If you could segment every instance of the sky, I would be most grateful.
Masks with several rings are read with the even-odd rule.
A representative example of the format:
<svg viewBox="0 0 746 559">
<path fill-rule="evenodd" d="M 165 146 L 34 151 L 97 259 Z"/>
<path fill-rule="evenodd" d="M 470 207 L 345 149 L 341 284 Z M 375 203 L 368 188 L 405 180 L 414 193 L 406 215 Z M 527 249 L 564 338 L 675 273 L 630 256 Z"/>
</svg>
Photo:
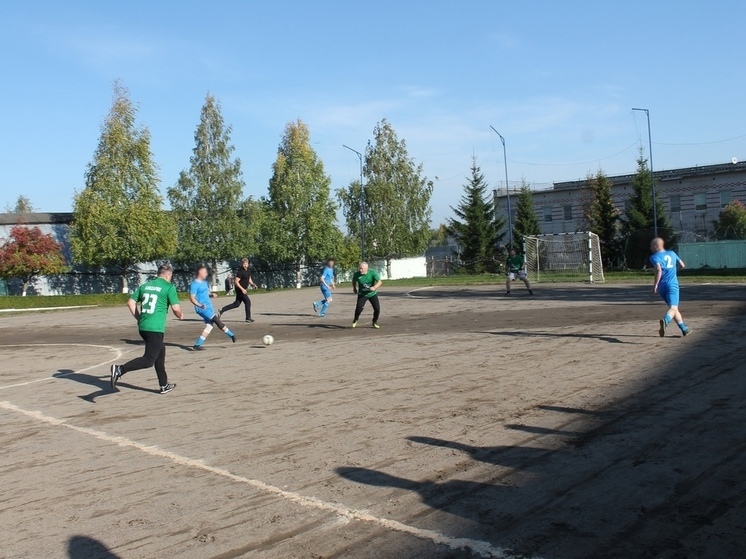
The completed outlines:
<svg viewBox="0 0 746 559">
<path fill-rule="evenodd" d="M 313 144 L 337 190 L 358 176 L 358 159 L 342 147 L 343 143 L 363 152 L 377 121 L 388 119 L 433 184 L 433 226 L 445 220 L 458 202 L 474 154 L 492 189 L 505 185 L 502 144 L 490 125 L 506 138 L 508 176 L 511 186 L 523 180 L 540 189 L 554 182 L 579 179 L 602 168 L 609 175 L 633 172 L 639 148 L 648 150 L 645 114 L 632 112 L 633 106 L 650 109 L 654 169 L 662 169 L 746 160 L 746 76 L 744 72 L 746 3 L 741 0 L 509 1 L 488 0 L 268 1 L 42 1 L 3 0 L 0 4 L 0 210 L 26 194 L 38 211 L 71 211 L 75 191 L 80 189 L 111 102 L 113 80 L 121 79 L 139 108 L 138 121 L 149 128 L 163 192 L 175 183 L 181 170 L 188 166 L 201 106 L 208 91 L 218 97 L 243 169 L 246 195 L 264 196 L 285 123 L 298 117 L 309 125 Z"/>
</svg>

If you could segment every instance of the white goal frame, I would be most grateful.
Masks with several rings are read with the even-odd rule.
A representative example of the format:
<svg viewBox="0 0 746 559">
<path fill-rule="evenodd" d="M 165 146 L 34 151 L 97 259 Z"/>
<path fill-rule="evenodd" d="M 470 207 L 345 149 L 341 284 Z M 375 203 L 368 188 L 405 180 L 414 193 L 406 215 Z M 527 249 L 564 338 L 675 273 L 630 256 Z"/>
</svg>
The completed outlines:
<svg viewBox="0 0 746 559">
<path fill-rule="evenodd" d="M 555 280 L 568 281 L 578 280 L 590 283 L 605 283 L 599 236 L 591 232 L 574 232 L 529 236 L 524 237 L 523 249 L 525 257 L 525 265 L 527 274 L 530 280 L 535 282 L 548 281 L 553 281 L 553 275 Z"/>
</svg>

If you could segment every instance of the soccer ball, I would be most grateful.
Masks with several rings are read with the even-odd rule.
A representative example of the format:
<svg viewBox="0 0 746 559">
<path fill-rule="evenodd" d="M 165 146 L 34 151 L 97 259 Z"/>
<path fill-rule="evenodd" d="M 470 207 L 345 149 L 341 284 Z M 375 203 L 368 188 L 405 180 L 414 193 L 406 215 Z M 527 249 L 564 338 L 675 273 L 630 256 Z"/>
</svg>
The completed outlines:
<svg viewBox="0 0 746 559">
<path fill-rule="evenodd" d="M 263 342 L 265 346 L 269 346 L 273 344 L 274 343 L 274 339 L 273 336 L 269 335 L 265 335 L 263 338 Z"/>
</svg>

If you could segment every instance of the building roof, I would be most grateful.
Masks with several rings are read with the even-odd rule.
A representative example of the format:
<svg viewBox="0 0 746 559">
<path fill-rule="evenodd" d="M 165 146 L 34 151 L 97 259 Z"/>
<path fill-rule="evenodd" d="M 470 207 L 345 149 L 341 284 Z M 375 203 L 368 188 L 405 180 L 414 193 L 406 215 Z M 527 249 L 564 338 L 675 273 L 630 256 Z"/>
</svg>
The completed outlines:
<svg viewBox="0 0 746 559">
<path fill-rule="evenodd" d="M 717 174 L 727 174 L 738 172 L 746 171 L 746 162 L 718 164 L 683 168 L 666 170 L 654 171 L 653 175 L 658 181 L 675 180 L 679 180 L 690 177 Z M 587 186 L 587 180 L 581 180 L 560 182 L 554 183 L 553 189 L 558 190 L 575 189 Z M 634 178 L 635 174 L 608 176 L 613 185 L 620 184 L 627 184 Z"/>
<path fill-rule="evenodd" d="M 24 224 L 31 225 L 54 224 L 70 224 L 73 218 L 73 214 L 69 212 L 53 213 L 35 213 L 0 213 L 0 225 L 9 225 Z"/>
</svg>

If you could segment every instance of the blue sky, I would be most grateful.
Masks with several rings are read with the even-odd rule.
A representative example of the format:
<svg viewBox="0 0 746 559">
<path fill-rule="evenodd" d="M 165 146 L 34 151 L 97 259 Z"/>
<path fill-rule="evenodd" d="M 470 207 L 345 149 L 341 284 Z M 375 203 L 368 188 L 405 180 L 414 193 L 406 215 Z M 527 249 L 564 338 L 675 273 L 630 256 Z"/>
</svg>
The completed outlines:
<svg viewBox="0 0 746 559">
<path fill-rule="evenodd" d="M 149 127 L 164 192 L 188 164 L 200 108 L 208 90 L 219 98 L 243 167 L 247 195 L 264 195 L 284 123 L 299 117 L 310 125 L 314 145 L 338 189 L 358 175 L 357 157 L 342 149 L 343 142 L 362 151 L 377 121 L 387 117 L 435 184 L 433 222 L 441 222 L 457 202 L 474 152 L 490 184 L 498 187 L 504 179 L 501 143 L 488 126 L 493 125 L 506 137 L 510 183 L 523 179 L 542 188 L 553 181 L 577 179 L 601 167 L 609 174 L 633 172 L 639 142 L 648 149 L 644 115 L 632 115 L 632 106 L 651 109 L 655 169 L 746 160 L 746 80 L 744 73 L 746 1 L 497 1 L 244 1 L 5 1 L 0 4 L 0 69 L 3 78 L 0 93 L 0 208 L 25 193 L 40 211 L 69 211 L 97 142 L 100 126 L 110 106 L 113 79 L 122 79 L 140 109 L 140 121 Z"/>
</svg>

